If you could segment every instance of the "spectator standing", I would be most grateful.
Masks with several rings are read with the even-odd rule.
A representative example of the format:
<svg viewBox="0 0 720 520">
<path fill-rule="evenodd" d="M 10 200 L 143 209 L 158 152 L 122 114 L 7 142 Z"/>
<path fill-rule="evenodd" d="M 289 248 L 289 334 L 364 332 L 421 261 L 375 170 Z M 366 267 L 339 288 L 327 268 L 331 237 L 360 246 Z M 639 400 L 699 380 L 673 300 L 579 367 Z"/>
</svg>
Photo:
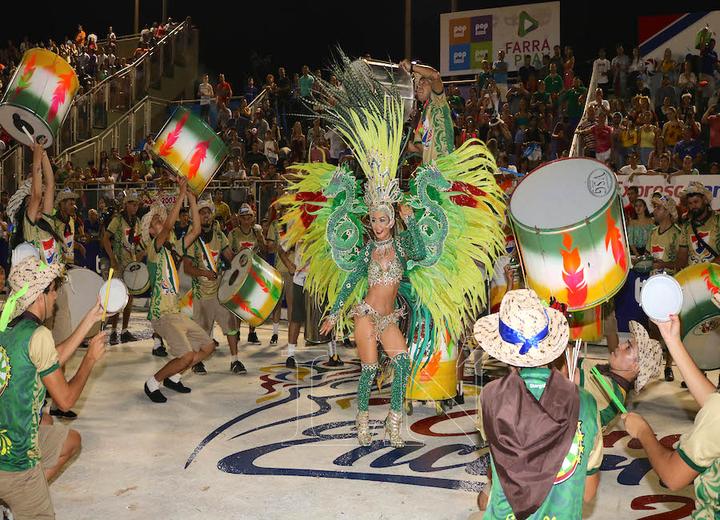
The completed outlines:
<svg viewBox="0 0 720 520">
<path fill-rule="evenodd" d="M 308 99 L 312 96 L 312 92 L 313 86 L 315 82 L 315 77 L 310 73 L 310 69 L 308 65 L 303 65 L 302 70 L 302 74 L 299 79 L 300 96 L 304 99 Z"/>
<path fill-rule="evenodd" d="M 614 94 L 619 97 L 627 97 L 627 76 L 630 63 L 629 57 L 624 52 L 624 47 L 619 43 L 616 48 L 616 55 L 611 62 L 613 73 L 613 78 Z"/>
<path fill-rule="evenodd" d="M 720 116 L 717 112 L 717 104 L 711 104 L 703 115 L 701 122 L 709 127 L 709 146 L 707 152 L 707 162 L 710 163 L 720 162 Z"/>
<path fill-rule="evenodd" d="M 258 94 L 258 90 L 256 86 L 255 87 L 255 82 L 253 77 L 249 77 L 247 81 L 247 85 L 244 96 L 248 104 L 253 102 L 252 101 L 256 98 Z"/>
<path fill-rule="evenodd" d="M 505 53 L 502 49 L 497 52 L 497 59 L 493 63 L 492 72 L 494 81 L 500 91 L 501 99 L 504 99 L 508 89 L 508 65 L 505 59 Z"/>
<path fill-rule="evenodd" d="M 202 81 L 198 88 L 198 96 L 200 99 L 200 113 L 201 117 L 206 123 L 210 124 L 210 106 L 215 96 L 213 88 L 209 81 L 209 77 L 206 73 L 202 78 Z"/>
<path fill-rule="evenodd" d="M 305 161 L 307 148 L 307 141 L 302 129 L 302 125 L 300 121 L 296 121 L 293 127 L 291 138 L 291 163 L 300 163 Z"/>
<path fill-rule="evenodd" d="M 598 54 L 598 58 L 595 59 L 593 63 L 593 71 L 597 72 L 598 78 L 597 83 L 599 88 L 606 90 L 610 86 L 609 81 L 609 73 L 611 69 L 611 63 L 606 57 L 606 52 L 604 48 L 600 48 Z"/>
<path fill-rule="evenodd" d="M 226 81 L 224 74 L 219 74 L 218 84 L 215 89 L 218 105 L 222 102 L 228 107 L 233 94 L 232 88 L 230 83 Z"/>
</svg>

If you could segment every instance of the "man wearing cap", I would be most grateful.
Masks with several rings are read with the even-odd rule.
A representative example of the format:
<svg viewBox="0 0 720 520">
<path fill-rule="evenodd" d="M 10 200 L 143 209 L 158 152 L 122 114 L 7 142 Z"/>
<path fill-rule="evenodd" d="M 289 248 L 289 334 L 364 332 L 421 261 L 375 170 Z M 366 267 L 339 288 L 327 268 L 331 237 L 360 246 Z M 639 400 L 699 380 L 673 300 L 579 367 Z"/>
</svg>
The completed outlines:
<svg viewBox="0 0 720 520">
<path fill-rule="evenodd" d="M 720 216 L 711 208 L 712 194 L 701 182 L 692 181 L 682 193 L 686 196 L 689 215 L 688 221 L 683 226 L 678 249 L 677 270 L 683 269 L 689 264 L 696 264 L 706 262 L 719 262 L 720 244 Z"/>
<path fill-rule="evenodd" d="M 261 226 L 255 223 L 255 213 L 249 204 L 243 203 L 240 208 L 238 213 L 239 219 L 239 225 L 231 231 L 229 236 L 230 246 L 235 255 L 243 249 L 250 248 L 256 253 L 266 248 Z M 247 342 L 253 344 L 260 344 L 254 327 L 250 327 Z M 238 335 L 240 324 L 238 321 Z"/>
<path fill-rule="evenodd" d="M 653 274 L 664 272 L 671 275 L 675 274 L 678 252 L 678 248 L 682 233 L 681 228 L 675 223 L 677 219 L 677 209 L 674 199 L 660 192 L 655 192 L 651 199 L 653 210 L 653 215 L 656 225 L 652 230 L 648 239 L 647 250 L 653 257 Z M 672 369 L 672 358 L 666 349 L 665 356 L 666 364 L 664 374 L 665 380 L 669 382 L 674 381 L 674 375 Z M 656 327 L 651 323 L 649 328 L 650 336 L 656 340 L 660 340 L 660 334 Z"/>
<path fill-rule="evenodd" d="M 74 264 L 74 252 L 77 247 L 82 247 L 75 241 L 76 221 L 76 206 L 75 202 L 79 195 L 70 189 L 64 189 L 58 194 L 56 199 L 57 211 L 55 212 L 51 221 L 57 235 L 62 239 L 61 246 L 61 262 L 67 264 Z"/>
<path fill-rule="evenodd" d="M 708 520 L 720 518 L 720 419 L 720 394 L 712 384 L 697 367 L 683 345 L 680 334 L 681 328 L 679 318 L 672 314 L 668 322 L 656 323 L 674 360 L 692 395 L 701 408 L 694 420 L 694 424 L 690 431 L 682 435 L 676 449 L 666 447 L 658 441 L 653 430 L 641 415 L 632 412 L 623 416 L 624 428 L 633 438 L 638 439 L 646 453 L 650 463 L 664 485 L 675 492 L 694 482 L 695 494 L 695 508 L 690 517 L 697 520 Z"/>
<path fill-rule="evenodd" d="M 234 255 L 227 238 L 214 218 L 215 207 L 211 201 L 206 199 L 197 203 L 200 217 L 201 233 L 187 249 L 183 260 L 185 273 L 192 277 L 193 303 L 193 321 L 200 325 L 211 339 L 215 322 L 219 324 L 227 339 L 232 359 L 230 367 L 231 372 L 244 375 L 247 371 L 238 357 L 238 327 L 237 318 L 226 308 L 219 303 L 217 297 L 222 260 L 230 262 Z M 203 375 L 207 373 L 201 361 L 192 367 L 193 372 Z"/>
<path fill-rule="evenodd" d="M 122 279 L 125 268 L 131 263 L 137 261 L 136 248 L 140 241 L 140 223 L 137 215 L 140 200 L 137 191 L 131 191 L 126 194 L 123 203 L 123 210 L 114 215 L 103 234 L 102 244 L 110 260 L 116 278 Z M 133 296 L 129 295 L 122 317 L 122 330 L 118 341 L 117 327 L 119 315 L 112 316 L 109 321 L 112 327 L 110 338 L 110 344 L 125 343 L 138 340 L 128 329 L 129 321 L 132 310 Z M 162 357 L 168 355 L 157 339 L 152 354 Z"/>
<path fill-rule="evenodd" d="M 59 263 L 48 264 L 34 256 L 29 256 L 14 265 L 9 276 L 9 283 L 12 291 L 0 315 L 0 496 L 10 507 L 16 520 L 55 519 L 48 483 L 80 448 L 80 434 L 59 423 L 40 424 L 40 411 L 47 391 L 62 410 L 69 410 L 76 402 L 83 390 L 93 368 L 105 353 L 105 333 L 100 333 L 91 340 L 87 351 L 75 375 L 67 382 L 60 369 L 60 360 L 50 331 L 41 324 L 52 315 L 63 265 Z M 99 302 L 93 311 L 96 317 L 100 308 Z"/>
<path fill-rule="evenodd" d="M 188 197 L 192 216 L 192 227 L 182 240 L 176 240 L 174 246 L 176 250 L 185 251 L 200 234 L 200 220 L 195 195 L 187 192 L 187 179 L 181 176 L 178 180 L 180 191 L 169 216 L 162 205 L 154 205 L 141 221 L 141 232 L 144 243 L 148 244 L 147 249 L 147 257 L 152 289 L 148 317 L 155 332 L 164 339 L 173 358 L 145 382 L 144 390 L 149 399 L 156 403 L 165 403 L 167 399 L 160 390 L 160 382 L 166 387 L 179 393 L 190 393 L 190 389 L 182 384 L 180 378 L 184 371 L 211 355 L 215 348 L 212 340 L 200 326 L 187 316 L 181 313 L 179 305 L 179 279 L 174 259 L 168 243 L 173 241 L 173 228 L 184 200 Z"/>
<path fill-rule="evenodd" d="M 423 106 L 422 113 L 415 131 L 413 141 L 407 145 L 410 151 L 422 154 L 422 163 L 426 164 L 451 153 L 454 149 L 454 130 L 452 116 L 441 77 L 438 71 L 429 66 L 416 64 L 406 59 L 400 63 L 400 67 L 416 77 L 415 92 L 417 99 Z"/>
<path fill-rule="evenodd" d="M 484 519 L 530 518 L 581 518 L 583 502 L 593 499 L 597 488 L 602 457 L 602 440 L 596 403 L 590 393 L 571 382 L 557 370 L 545 367 L 562 355 L 567 346 L 569 331 L 567 320 L 560 311 L 544 306 L 534 291 L 523 289 L 508 292 L 503 298 L 499 313 L 482 318 L 475 323 L 474 333 L 479 345 L 491 356 L 511 366 L 509 374 L 486 385 L 483 389 L 480 426 L 490 449 L 492 473 L 495 477 Z"/>
</svg>

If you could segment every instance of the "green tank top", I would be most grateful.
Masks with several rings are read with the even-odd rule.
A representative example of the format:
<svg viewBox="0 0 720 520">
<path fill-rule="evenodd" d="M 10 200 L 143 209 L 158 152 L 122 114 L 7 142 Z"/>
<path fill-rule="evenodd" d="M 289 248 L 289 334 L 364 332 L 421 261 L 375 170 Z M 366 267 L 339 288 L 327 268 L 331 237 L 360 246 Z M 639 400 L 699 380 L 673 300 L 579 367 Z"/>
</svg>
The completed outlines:
<svg viewBox="0 0 720 520">
<path fill-rule="evenodd" d="M 32 336 L 40 325 L 32 319 L 22 319 L 12 327 L 0 333 L 0 471 L 20 472 L 33 468 L 40 461 L 39 435 L 40 410 L 46 395 L 46 390 L 41 379 L 59 368 L 57 362 L 43 372 L 38 372 L 29 355 L 29 344 Z"/>
</svg>

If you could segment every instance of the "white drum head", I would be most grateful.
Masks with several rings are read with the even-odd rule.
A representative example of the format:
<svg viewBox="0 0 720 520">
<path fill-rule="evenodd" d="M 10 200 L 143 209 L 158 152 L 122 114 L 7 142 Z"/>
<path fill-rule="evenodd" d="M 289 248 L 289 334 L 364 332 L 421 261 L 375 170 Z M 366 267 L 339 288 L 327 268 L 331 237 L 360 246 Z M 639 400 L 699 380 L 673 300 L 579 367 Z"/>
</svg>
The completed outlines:
<svg viewBox="0 0 720 520">
<path fill-rule="evenodd" d="M 513 193 L 510 203 L 510 213 L 517 222 L 531 228 L 550 230 L 576 224 L 593 215 L 605 206 L 609 200 L 618 194 L 616 175 L 604 164 L 596 160 L 584 158 L 570 158 L 549 162 L 537 168 L 521 181 Z"/>
<path fill-rule="evenodd" d="M 668 322 L 670 314 L 679 314 L 683 304 L 683 295 L 682 288 L 678 282 L 671 276 L 664 274 L 659 274 L 651 277 L 643 284 L 640 295 L 640 301 L 642 309 L 649 318 L 655 321 L 662 322 Z"/>
<path fill-rule="evenodd" d="M 8 104 L 0 105 L 0 126 L 4 129 L 17 141 L 28 146 L 32 146 L 33 144 L 23 130 L 24 127 L 36 142 L 40 138 L 44 138 L 45 140 L 43 145 L 46 149 L 53 145 L 54 137 L 50 129 L 45 121 L 27 108 Z"/>
<path fill-rule="evenodd" d="M 231 263 L 230 269 L 223 273 L 218 291 L 218 299 L 221 303 L 227 301 L 237 293 L 244 283 L 248 272 L 253 262 L 253 252 L 249 249 L 245 249 L 234 257 Z"/>
<path fill-rule="evenodd" d="M 111 315 L 123 310 L 128 301 L 128 292 L 124 283 L 117 279 L 112 279 L 110 282 L 110 287 L 108 301 L 106 310 L 107 314 Z M 98 293 L 102 305 L 104 306 L 107 295 L 108 283 L 107 280 L 101 287 Z"/>
<path fill-rule="evenodd" d="M 145 264 L 138 262 L 131 262 L 125 269 L 123 273 L 123 279 L 127 287 L 131 291 L 140 291 L 148 284 L 149 278 L 149 272 L 147 267 Z"/>
<path fill-rule="evenodd" d="M 12 265 L 15 265 L 25 258 L 32 256 L 40 260 L 40 255 L 39 251 L 35 246 L 28 242 L 23 242 L 14 249 L 12 253 Z"/>
</svg>

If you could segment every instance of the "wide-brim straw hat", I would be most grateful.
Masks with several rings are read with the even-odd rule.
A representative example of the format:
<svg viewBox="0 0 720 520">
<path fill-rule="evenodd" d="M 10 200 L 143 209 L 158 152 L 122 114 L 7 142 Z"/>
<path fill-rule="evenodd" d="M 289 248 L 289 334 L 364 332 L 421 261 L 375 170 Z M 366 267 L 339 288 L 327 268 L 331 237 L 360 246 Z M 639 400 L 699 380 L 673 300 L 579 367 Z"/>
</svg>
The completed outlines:
<svg viewBox="0 0 720 520">
<path fill-rule="evenodd" d="M 521 289 L 508 292 L 502 299 L 499 312 L 479 319 L 474 325 L 474 335 L 480 347 L 493 357 L 509 365 L 517 367 L 537 367 L 550 363 L 562 355 L 567 347 L 569 336 L 569 328 L 567 320 L 561 312 L 545 306 L 533 290 Z"/>
<path fill-rule="evenodd" d="M 167 211 L 163 204 L 155 204 L 150 207 L 148 212 L 144 215 L 141 221 L 141 235 L 143 240 L 146 245 L 150 243 L 151 239 L 149 231 L 151 222 L 156 215 L 160 216 L 163 221 L 167 218 Z"/>
<path fill-rule="evenodd" d="M 63 273 L 64 265 L 58 262 L 50 264 L 34 256 L 27 256 L 12 266 L 8 279 L 11 291 L 2 313 L 3 317 L 9 321 L 15 318 L 27 310 L 51 283 Z M 0 322 L 5 321 L 0 318 Z"/>
<path fill-rule="evenodd" d="M 638 392 L 651 380 L 659 376 L 661 372 L 663 361 L 662 347 L 658 341 L 650 338 L 645 328 L 639 323 L 635 321 L 629 321 L 629 325 L 630 333 L 638 350 L 639 372 L 635 382 L 635 391 Z"/>
</svg>

